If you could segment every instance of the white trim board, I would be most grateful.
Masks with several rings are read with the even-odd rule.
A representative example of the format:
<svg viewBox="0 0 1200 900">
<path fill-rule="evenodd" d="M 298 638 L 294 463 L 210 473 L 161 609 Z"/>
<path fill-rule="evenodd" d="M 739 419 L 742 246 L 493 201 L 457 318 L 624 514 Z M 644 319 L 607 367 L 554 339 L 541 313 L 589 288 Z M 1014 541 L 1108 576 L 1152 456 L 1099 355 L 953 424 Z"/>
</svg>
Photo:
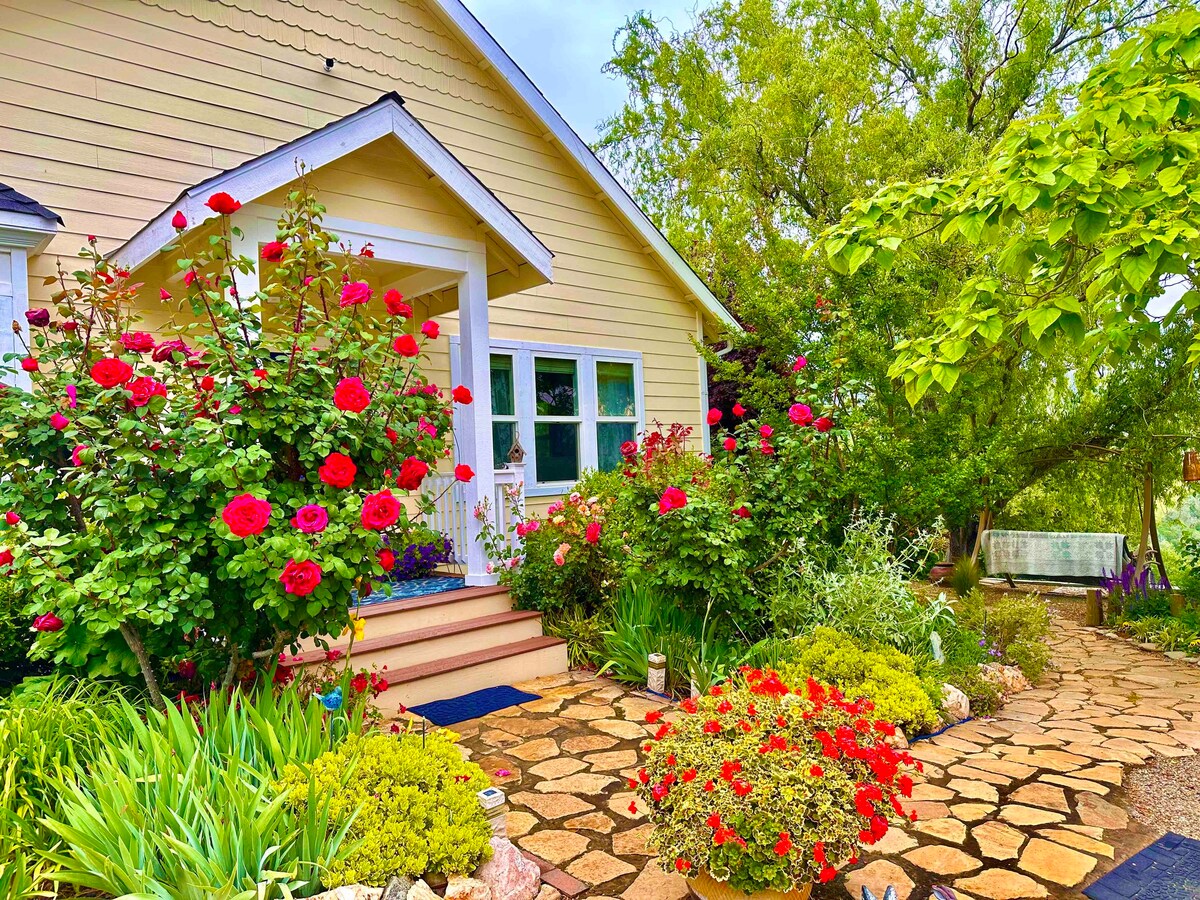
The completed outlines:
<svg viewBox="0 0 1200 900">
<path fill-rule="evenodd" d="M 741 327 L 703 281 L 650 220 L 636 202 L 495 39 L 460 0 L 431 0 L 431 6 L 454 31 L 483 57 L 482 61 L 495 68 L 524 102 L 537 122 L 548 129 L 547 136 L 556 139 L 573 159 L 591 176 L 626 222 L 636 233 L 666 264 L 669 269 L 690 292 L 689 299 L 694 299 L 714 318 L 733 330 L 742 331 Z"/>
<path fill-rule="evenodd" d="M 170 221 L 178 209 L 187 217 L 190 229 L 215 215 L 203 205 L 213 193 L 224 191 L 246 204 L 297 179 L 297 160 L 313 171 L 379 139 L 391 135 L 410 151 L 477 220 L 477 226 L 493 235 L 514 256 L 532 266 L 546 282 L 553 281 L 552 253 L 520 220 L 406 110 L 399 96 L 390 93 L 366 108 L 190 188 L 121 247 L 109 255 L 134 270 L 177 238 Z"/>
<path fill-rule="evenodd" d="M 536 449 L 533 443 L 534 424 L 533 356 L 578 360 L 579 415 L 580 429 L 580 473 L 598 467 L 598 450 L 595 427 L 598 422 L 598 388 L 595 375 L 597 362 L 619 362 L 633 364 L 637 413 L 634 428 L 635 440 L 640 440 L 645 430 L 645 399 L 643 358 L 641 351 L 491 338 L 488 352 L 513 355 L 515 416 L 521 441 L 527 453 L 526 473 L 536 477 Z M 527 479 L 526 496 L 559 496 L 570 492 L 575 482 L 538 483 Z M 451 381 L 457 384 L 460 379 L 460 335 L 450 335 Z M 490 382 L 479 386 L 469 385 L 477 403 L 486 403 L 490 415 L 491 395 Z M 455 452 L 457 457 L 459 445 L 455 434 Z"/>
</svg>

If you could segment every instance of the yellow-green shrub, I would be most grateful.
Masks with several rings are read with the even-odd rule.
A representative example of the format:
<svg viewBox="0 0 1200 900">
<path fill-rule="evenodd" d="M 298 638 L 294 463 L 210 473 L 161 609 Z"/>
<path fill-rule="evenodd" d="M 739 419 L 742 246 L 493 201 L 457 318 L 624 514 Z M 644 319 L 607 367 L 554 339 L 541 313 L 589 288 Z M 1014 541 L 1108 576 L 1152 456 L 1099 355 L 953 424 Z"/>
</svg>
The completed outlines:
<svg viewBox="0 0 1200 900">
<path fill-rule="evenodd" d="M 426 734 L 352 736 L 337 749 L 323 754 L 307 770 L 293 765 L 286 769 L 280 786 L 288 792 L 288 803 L 298 808 L 308 804 L 310 779 L 316 786 L 315 797 L 330 797 L 330 823 L 335 828 L 354 816 L 348 837 L 357 844 L 353 852 L 328 862 L 329 870 L 322 880 L 327 888 L 359 883 L 381 887 L 391 875 L 468 874 L 490 855 L 491 830 L 477 799 L 477 792 L 491 784 L 479 766 L 463 760 L 449 732 L 438 731 Z M 352 766 L 352 775 L 343 786 L 342 773 Z"/>
<path fill-rule="evenodd" d="M 864 697 L 875 703 L 875 713 L 879 718 L 896 723 L 911 734 L 932 730 L 939 725 L 939 715 L 912 658 L 894 648 L 862 641 L 829 627 L 818 627 L 809 634 L 790 643 L 785 652 L 781 669 L 785 680 L 796 682 L 811 677 L 821 682 L 835 684 L 850 698 Z"/>
</svg>

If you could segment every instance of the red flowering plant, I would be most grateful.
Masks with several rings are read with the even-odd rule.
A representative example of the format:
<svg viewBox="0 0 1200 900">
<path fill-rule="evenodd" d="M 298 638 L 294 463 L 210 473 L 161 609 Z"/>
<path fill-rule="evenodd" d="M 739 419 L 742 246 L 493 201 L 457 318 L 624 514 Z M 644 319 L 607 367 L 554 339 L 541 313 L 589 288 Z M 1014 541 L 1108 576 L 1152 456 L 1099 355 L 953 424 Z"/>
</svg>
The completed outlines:
<svg viewBox="0 0 1200 900">
<path fill-rule="evenodd" d="M 34 654 L 103 670 L 140 670 L 157 705 L 159 659 L 199 658 L 202 678 L 231 684 L 247 658 L 269 660 L 300 638 L 342 632 L 353 597 L 369 595 L 394 560 L 388 541 L 404 546 L 425 477 L 446 454 L 453 400 L 420 375 L 420 356 L 439 331 L 432 321 L 412 334 L 412 310 L 395 291 L 376 294 L 368 258 L 345 251 L 322 225 L 323 206 L 304 188 L 292 192 L 273 241 L 261 250 L 261 289 L 249 297 L 235 287 L 256 263 L 234 255 L 236 199 L 219 193 L 207 203 L 217 217 L 174 248 L 180 280 L 156 290 L 162 304 L 188 322 L 156 336 L 137 327 L 146 288 L 89 243 L 78 271 L 57 277 L 52 310 L 38 310 L 26 352 L 4 359 L 29 373 L 34 389 L 0 391 L 0 509 L 9 511 L 0 530 L 0 570 L 27 601 L 30 620 L 44 621 Z M 188 223 L 180 213 L 174 224 L 181 233 Z"/>
<path fill-rule="evenodd" d="M 694 878 L 702 872 L 745 893 L 769 889 L 785 893 L 803 885 L 833 879 L 838 862 L 856 860 L 860 847 L 875 844 L 887 831 L 891 820 L 905 816 L 904 799 L 912 794 L 912 772 L 921 764 L 887 742 L 896 727 L 873 718 L 870 701 L 845 699 L 836 688 L 810 681 L 793 689 L 774 671 L 743 668 L 736 678 L 682 704 L 683 715 L 648 714 L 647 722 L 659 728 L 645 748 L 644 763 L 631 782 L 655 827 L 651 841 L 666 868 Z"/>
</svg>

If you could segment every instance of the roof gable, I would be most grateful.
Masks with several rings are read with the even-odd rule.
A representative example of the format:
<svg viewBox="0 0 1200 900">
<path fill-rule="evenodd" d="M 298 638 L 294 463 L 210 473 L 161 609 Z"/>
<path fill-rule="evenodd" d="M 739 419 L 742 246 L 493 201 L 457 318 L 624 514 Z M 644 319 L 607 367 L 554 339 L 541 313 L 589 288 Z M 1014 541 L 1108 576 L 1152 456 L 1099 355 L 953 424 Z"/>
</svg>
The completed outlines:
<svg viewBox="0 0 1200 900">
<path fill-rule="evenodd" d="M 248 203 L 295 180 L 297 159 L 313 171 L 388 135 L 396 138 L 461 203 L 494 238 L 549 281 L 553 280 L 551 251 L 441 143 L 405 109 L 402 98 L 392 92 L 367 107 L 185 190 L 176 200 L 111 255 L 134 269 L 153 257 L 177 236 L 170 222 L 176 210 L 182 211 L 193 226 L 212 216 L 204 204 L 213 193 L 223 191 Z"/>
</svg>

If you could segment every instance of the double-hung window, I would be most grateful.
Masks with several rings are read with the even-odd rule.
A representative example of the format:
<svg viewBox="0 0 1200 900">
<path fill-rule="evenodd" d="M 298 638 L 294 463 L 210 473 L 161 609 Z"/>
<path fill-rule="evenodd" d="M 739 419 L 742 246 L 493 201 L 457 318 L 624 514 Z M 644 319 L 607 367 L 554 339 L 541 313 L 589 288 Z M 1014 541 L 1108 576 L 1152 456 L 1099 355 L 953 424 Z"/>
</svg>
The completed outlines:
<svg viewBox="0 0 1200 900">
<path fill-rule="evenodd" d="M 621 444 L 638 438 L 644 427 L 644 400 L 641 354 L 636 352 L 499 340 L 491 344 L 490 389 L 494 465 L 499 468 L 507 462 L 510 449 L 518 438 L 526 453 L 526 493 L 533 495 L 563 494 L 588 469 L 612 470 L 621 466 Z M 452 338 L 453 359 L 457 360 L 457 338 Z"/>
</svg>

